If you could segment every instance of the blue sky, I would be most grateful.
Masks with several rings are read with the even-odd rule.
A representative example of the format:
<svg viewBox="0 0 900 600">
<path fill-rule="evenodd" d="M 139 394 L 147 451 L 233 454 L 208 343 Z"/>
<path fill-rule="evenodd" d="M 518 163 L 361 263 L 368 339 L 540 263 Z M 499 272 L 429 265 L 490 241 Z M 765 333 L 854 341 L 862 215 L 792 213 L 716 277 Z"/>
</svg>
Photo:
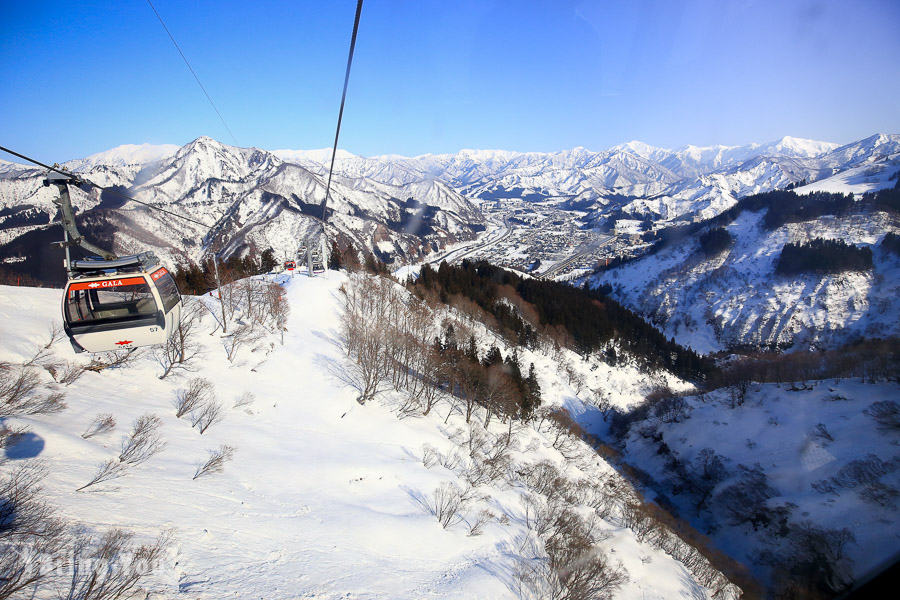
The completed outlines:
<svg viewBox="0 0 900 600">
<path fill-rule="evenodd" d="M 900 3 L 895 0 L 823 1 L 572 1 L 368 0 L 364 5 L 339 146 L 360 155 L 445 153 L 467 148 L 549 152 L 583 146 L 595 151 L 635 139 L 661 147 L 768 142 L 786 135 L 846 143 L 877 133 L 900 133 Z M 145 0 L 54 2 L 0 0 L 0 144 L 51 163 L 81 157 L 127 143 L 186 143 L 202 135 L 234 143 Z M 314 149 L 332 145 L 356 0 L 303 1 L 152 0 L 240 144 L 268 149 Z"/>
</svg>

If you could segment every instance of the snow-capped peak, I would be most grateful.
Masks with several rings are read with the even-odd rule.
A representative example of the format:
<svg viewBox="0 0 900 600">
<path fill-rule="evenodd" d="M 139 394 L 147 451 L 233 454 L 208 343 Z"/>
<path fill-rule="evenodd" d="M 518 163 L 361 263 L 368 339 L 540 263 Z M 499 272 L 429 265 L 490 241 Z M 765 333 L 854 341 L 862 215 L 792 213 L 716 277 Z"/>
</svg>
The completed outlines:
<svg viewBox="0 0 900 600">
<path fill-rule="evenodd" d="M 305 150 L 299 150 L 283 149 L 270 151 L 270 152 L 285 161 L 290 162 L 300 162 L 309 161 L 324 164 L 330 162 L 332 154 L 332 148 L 321 148 L 323 149 Z M 345 150 L 339 148 L 336 153 L 336 160 L 343 160 L 357 158 L 357 156 Z"/>
<path fill-rule="evenodd" d="M 157 145 L 146 143 L 142 144 L 126 144 L 118 146 L 109 150 L 94 154 L 82 159 L 76 159 L 63 164 L 76 171 L 87 170 L 99 165 L 112 166 L 143 165 L 159 161 L 173 157 L 181 147 L 173 144 L 161 144 Z"/>
<path fill-rule="evenodd" d="M 670 150 L 652 146 L 640 141 L 634 140 L 629 142 L 615 146 L 613 149 L 618 151 L 632 153 L 644 158 L 652 158 L 660 155 L 661 154 L 668 154 Z"/>
<path fill-rule="evenodd" d="M 774 153 L 790 156 L 799 157 L 814 157 L 822 155 L 839 147 L 839 144 L 794 137 L 790 136 L 785 136 L 780 139 L 761 146 L 760 151 L 765 154 Z"/>
</svg>

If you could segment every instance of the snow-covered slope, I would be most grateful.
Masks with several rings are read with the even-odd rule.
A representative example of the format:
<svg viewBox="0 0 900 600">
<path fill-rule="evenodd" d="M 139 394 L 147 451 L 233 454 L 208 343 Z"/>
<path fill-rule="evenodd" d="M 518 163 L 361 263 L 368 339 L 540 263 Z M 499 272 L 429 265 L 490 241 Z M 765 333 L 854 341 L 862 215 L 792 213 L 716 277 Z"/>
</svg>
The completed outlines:
<svg viewBox="0 0 900 600">
<path fill-rule="evenodd" d="M 616 298 L 649 318 L 667 334 L 703 353 L 739 346 L 764 346 L 831 347 L 857 337 L 880 337 L 900 334 L 900 261 L 896 255 L 885 253 L 877 246 L 888 232 L 899 230 L 896 217 L 884 212 L 865 212 L 838 217 L 829 215 L 807 222 L 789 223 L 769 232 L 762 227 L 763 212 L 744 212 L 726 228 L 734 240 L 734 245 L 716 256 L 703 257 L 696 239 L 687 239 L 662 251 L 596 277 L 594 284 L 611 283 Z M 873 249 L 874 271 L 787 277 L 775 275 L 776 264 L 785 243 L 808 242 L 815 238 L 836 239 Z"/>
<path fill-rule="evenodd" d="M 900 549 L 897 496 L 900 479 L 896 430 L 880 427 L 869 413 L 873 404 L 896 401 L 900 390 L 897 383 L 864 383 L 857 380 L 818 382 L 800 389 L 770 384 L 753 386 L 743 404 L 734 408 L 728 390 L 724 389 L 705 397 L 687 396 L 684 417 L 674 421 L 649 417 L 632 425 L 624 445 L 626 460 L 651 473 L 657 489 L 686 517 L 706 531 L 727 552 L 753 567 L 763 578 L 773 578 L 777 584 L 778 566 L 807 559 L 808 546 L 790 541 L 795 531 L 808 530 L 811 538 L 821 540 L 815 550 L 823 552 L 828 546 L 816 532 L 831 531 L 831 535 L 850 535 L 832 583 L 838 589 L 846 573 L 858 581 L 877 574 L 892 563 Z M 698 493 L 710 494 L 701 503 Z M 672 467 L 679 460 L 681 468 Z"/>
<path fill-rule="evenodd" d="M 180 147 L 173 144 L 166 144 L 154 145 L 145 143 L 140 145 L 132 144 L 126 144 L 106 151 L 91 155 L 85 158 L 66 161 L 62 166 L 69 170 L 76 172 L 85 172 L 97 166 L 112 166 L 145 165 L 168 159 L 174 156 Z"/>
<path fill-rule="evenodd" d="M 49 372 L 62 373 L 66 361 L 85 364 L 86 356 L 73 356 L 65 340 L 56 342 L 34 365 L 50 391 L 64 392 L 67 408 L 58 414 L 22 416 L 4 422 L 30 431 L 5 449 L 0 471 L 4 477 L 29 461 L 40 461 L 46 470 L 43 497 L 86 538 L 117 526 L 145 542 L 164 529 L 172 530 L 172 543 L 145 584 L 154 598 L 357 598 L 518 598 L 523 592 L 518 568 L 541 563 L 533 552 L 523 489 L 515 472 L 543 459 L 578 477 L 605 481 L 615 473 L 584 444 L 567 449 L 582 457 L 570 463 L 535 429 L 516 425 L 511 482 L 479 485 L 459 519 L 444 529 L 434 516 L 434 492 L 443 483 L 464 484 L 454 466 L 423 465 L 423 449 L 428 445 L 449 456 L 470 431 L 460 415 L 447 415 L 440 406 L 428 417 L 397 419 L 391 409 L 400 396 L 359 406 L 355 393 L 330 375 L 349 366 L 339 343 L 338 298 L 347 276 L 331 272 L 322 277 L 280 277 L 292 307 L 283 346 L 271 334 L 238 349 L 230 362 L 225 355 L 231 339 L 216 331 L 217 301 L 209 297 L 196 339 L 204 351 L 192 370 L 160 380 L 159 353 L 144 351 L 124 366 L 86 373 L 69 385 L 53 383 Z M 630 574 L 615 596 L 628 600 L 643 598 L 709 597 L 684 567 L 609 516 L 598 524 L 599 550 Z M 58 316 L 58 291 L 0 286 L 0 361 L 22 365 L 48 340 L 48 324 Z M 121 442 L 138 416 L 157 414 L 165 449 L 113 479 L 76 492 L 96 474 L 99 466 L 119 455 Z M 200 434 L 187 417 L 176 418 L 173 403 L 191 378 L 207 378 L 224 408 L 224 419 Z M 559 379 L 554 361 L 535 355 L 548 404 L 562 404 L 573 390 Z M 235 450 L 222 472 L 192 480 L 200 464 L 224 445 Z M 111 414 L 118 424 L 115 430 L 85 439 L 82 435 L 98 414 Z M 480 535 L 468 535 L 481 509 L 492 512 Z M 28 592 L 35 599 L 56 598 L 56 590 L 45 583 Z M 638 376 L 622 379 L 627 367 L 615 375 L 627 389 L 639 387 Z M 510 426 L 496 421 L 486 435 L 502 435 Z M 55 584 L 65 586 L 69 571 L 62 569 Z"/>
</svg>

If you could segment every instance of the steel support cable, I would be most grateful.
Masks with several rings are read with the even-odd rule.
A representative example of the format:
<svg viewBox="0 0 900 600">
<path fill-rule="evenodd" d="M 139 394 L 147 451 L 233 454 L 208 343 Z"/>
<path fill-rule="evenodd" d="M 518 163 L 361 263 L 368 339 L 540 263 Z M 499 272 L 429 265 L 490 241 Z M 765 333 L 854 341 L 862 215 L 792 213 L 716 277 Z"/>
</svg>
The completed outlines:
<svg viewBox="0 0 900 600">
<path fill-rule="evenodd" d="M 235 145 L 239 146 L 238 142 L 208 93 L 178 44 L 177 43 L 160 15 L 150 0 L 147 0 L 148 3 L 167 33 L 170 39 L 178 51 L 193 76 L 206 97 L 228 132 Z"/>
<path fill-rule="evenodd" d="M 349 78 L 362 8 L 363 0 L 358 0 L 345 75 L 342 95 L 331 161 L 326 187 L 325 197 L 323 201 L 322 226 L 324 234 L 327 215 L 327 205 L 331 182 L 338 144 L 342 118 L 348 86 Z"/>
<path fill-rule="evenodd" d="M 130 201 L 140 204 L 149 208 L 193 223 L 210 229 L 213 227 L 188 217 L 184 216 L 136 199 L 120 192 L 112 188 L 101 186 L 83 178 L 78 175 L 53 166 L 47 165 L 29 157 L 2 146 L 0 146 L 0 150 L 32 163 L 39 166 L 66 176 L 71 178 L 80 184 L 86 184 L 97 189 L 101 190 Z"/>
</svg>

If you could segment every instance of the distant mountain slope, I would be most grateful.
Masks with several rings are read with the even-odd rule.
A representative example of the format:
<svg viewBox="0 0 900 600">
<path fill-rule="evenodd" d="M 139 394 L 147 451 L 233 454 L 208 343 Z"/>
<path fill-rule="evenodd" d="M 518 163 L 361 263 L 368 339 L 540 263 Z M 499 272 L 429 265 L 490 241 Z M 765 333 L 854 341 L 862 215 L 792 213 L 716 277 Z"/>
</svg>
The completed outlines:
<svg viewBox="0 0 900 600">
<path fill-rule="evenodd" d="M 699 232 L 658 252 L 592 278 L 592 285 L 610 284 L 613 296 L 644 315 L 681 343 L 704 353 L 739 346 L 785 347 L 790 346 L 827 348 L 854 338 L 900 335 L 900 257 L 878 246 L 888 233 L 900 231 L 900 217 L 897 212 L 859 208 L 840 215 L 829 214 L 810 219 L 794 219 L 771 230 L 763 226 L 765 211 L 744 211 L 725 228 L 734 242 L 709 257 L 700 249 Z M 807 243 L 815 238 L 841 241 L 871 249 L 875 266 L 872 271 L 786 276 L 776 275 L 776 265 L 786 243 Z"/>
<path fill-rule="evenodd" d="M 170 262 L 186 256 L 198 262 L 212 248 L 226 255 L 273 248 L 280 259 L 293 258 L 303 240 L 320 236 L 326 173 L 318 163 L 297 164 L 284 161 L 272 153 L 254 148 L 236 148 L 202 137 L 180 148 L 125 146 L 66 165 L 100 186 L 112 186 L 136 199 L 189 218 L 185 220 L 132 203 L 105 192 L 72 190 L 73 204 L 80 215 L 82 234 L 106 240 L 119 255 L 151 249 Z M 388 262 L 405 256 L 414 259 L 459 239 L 470 239 L 483 228 L 484 217 L 468 199 L 439 181 L 412 177 L 388 183 L 360 176 L 335 175 L 328 200 L 328 235 L 358 249 L 377 249 Z M 43 172 L 33 168 L 12 166 L 0 174 L 0 259 L 25 257 L 16 268 L 39 277 L 52 271 L 57 282 L 61 276 L 61 251 L 48 250 L 47 244 L 61 237 L 61 231 L 47 231 L 47 223 L 56 216 L 55 189 L 42 187 Z"/>
<path fill-rule="evenodd" d="M 891 185 L 891 178 L 900 168 L 900 135 L 879 134 L 844 146 L 789 137 L 763 145 L 659 148 L 635 141 L 598 152 L 580 148 L 552 153 L 470 150 L 444 155 L 359 157 L 340 150 L 335 163 L 336 172 L 328 204 L 330 233 L 344 244 L 377 252 L 383 260 L 415 261 L 453 242 L 474 238 L 485 224 L 478 202 L 506 198 L 534 201 L 567 199 L 560 207 L 584 211 L 584 226 L 610 230 L 617 219 L 630 218 L 665 226 L 714 216 L 733 206 L 741 196 L 805 184 L 805 189 L 874 189 Z M 187 256 L 197 261 L 213 247 L 226 254 L 256 252 L 272 247 L 281 258 L 292 257 L 302 240 L 319 232 L 330 150 L 296 151 L 233 147 L 201 137 L 183 147 L 126 145 L 67 164 L 101 186 L 115 186 L 136 198 L 189 217 L 202 225 L 155 213 L 133 203 L 124 203 L 109 194 L 75 192 L 72 200 L 85 217 L 86 234 L 109 238 L 121 254 L 150 248 L 165 257 Z M 47 255 L 46 244 L 55 239 L 45 228 L 57 211 L 51 201 L 56 191 L 41 187 L 40 169 L 0 162 L 0 260 L 25 258 L 17 267 L 32 274 L 58 268 L 61 254 Z"/>
</svg>

